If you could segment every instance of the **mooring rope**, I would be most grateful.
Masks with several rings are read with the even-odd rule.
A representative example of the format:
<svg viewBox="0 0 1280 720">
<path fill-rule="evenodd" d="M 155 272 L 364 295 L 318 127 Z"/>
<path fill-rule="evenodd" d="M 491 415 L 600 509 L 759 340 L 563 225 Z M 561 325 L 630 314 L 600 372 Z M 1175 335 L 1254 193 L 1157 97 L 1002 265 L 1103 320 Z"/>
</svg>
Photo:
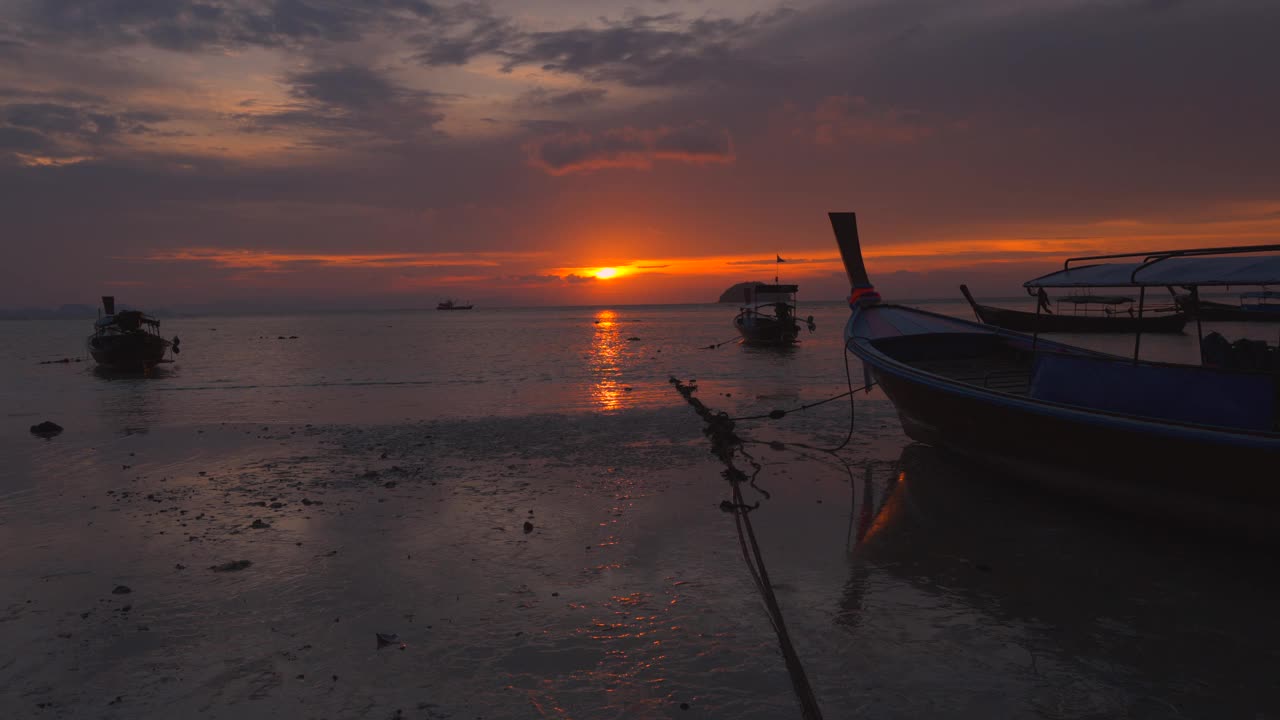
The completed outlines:
<svg viewBox="0 0 1280 720">
<path fill-rule="evenodd" d="M 705 422 L 704 432 L 711 442 L 713 452 L 726 468 L 721 475 L 731 483 L 732 499 L 721 503 L 722 510 L 734 513 L 740 547 L 754 582 L 765 603 L 768 615 L 776 635 L 805 720 L 821 720 L 822 714 L 798 655 L 787 631 L 781 609 L 777 601 L 750 519 L 750 512 L 760 505 L 746 505 L 740 485 L 751 480 L 734 462 L 734 454 L 743 451 L 743 441 L 734 430 L 734 422 L 726 413 L 713 411 L 693 395 L 697 386 L 684 384 L 674 376 L 669 381 Z M 760 466 L 744 452 L 758 474 Z"/>
<path fill-rule="evenodd" d="M 805 410 L 845 397 L 850 397 L 850 419 L 848 432 L 843 442 L 833 448 L 822 448 L 801 443 L 789 443 L 789 444 L 830 453 L 837 452 L 845 447 L 851 440 L 855 423 L 855 405 L 854 394 L 861 391 L 868 391 L 877 383 L 873 382 L 855 389 L 852 385 L 851 372 L 849 366 L 849 351 L 846 345 L 844 353 L 844 358 L 847 386 L 847 391 L 825 399 L 786 410 L 776 409 L 764 414 L 731 418 L 732 421 L 773 420 L 782 419 L 789 414 Z"/>
<path fill-rule="evenodd" d="M 717 343 L 711 345 L 705 346 L 701 349 L 716 349 L 721 346 L 735 341 L 739 342 L 743 339 L 739 335 L 735 335 L 735 336 L 727 340 Z"/>
</svg>

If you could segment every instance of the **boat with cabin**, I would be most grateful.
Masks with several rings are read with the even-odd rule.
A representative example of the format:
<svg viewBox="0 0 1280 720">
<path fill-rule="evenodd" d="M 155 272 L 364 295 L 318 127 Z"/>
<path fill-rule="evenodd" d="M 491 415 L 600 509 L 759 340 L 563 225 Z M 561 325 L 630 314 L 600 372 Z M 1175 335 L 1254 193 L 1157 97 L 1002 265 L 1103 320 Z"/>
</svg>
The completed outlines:
<svg viewBox="0 0 1280 720">
<path fill-rule="evenodd" d="M 1275 347 L 1251 345 L 1250 361 L 1185 365 L 1141 359 L 1141 332 L 1135 332 L 1134 355 L 1123 357 L 883 301 L 869 280 L 861 254 L 855 213 L 830 213 L 830 218 L 852 288 L 845 348 L 861 359 L 868 384 L 877 383 L 897 408 L 906 435 L 1006 474 L 1129 508 L 1141 508 L 1258 535 L 1273 536 L 1280 503 L 1280 484 L 1274 480 L 1280 457 L 1280 371 L 1268 367 L 1264 358 L 1275 356 Z M 1280 245 L 1158 252 L 1070 259 L 1061 271 L 1025 282 L 1026 288 L 1127 288 L 1139 292 L 1138 317 L 1143 315 L 1148 287 L 1280 284 Z"/>
<path fill-rule="evenodd" d="M 784 346 L 796 343 L 801 330 L 797 312 L 796 295 L 799 285 L 789 284 L 758 284 L 744 287 L 743 304 L 734 320 L 734 326 L 742 336 L 744 344 L 768 346 Z M 804 321 L 811 332 L 816 328 L 812 317 L 808 316 Z"/>
<path fill-rule="evenodd" d="M 743 338 L 742 344 L 769 346 L 790 346 L 797 342 L 800 330 L 797 312 L 797 302 L 798 284 L 780 284 L 778 268 L 786 260 L 775 254 L 775 273 L 774 284 L 752 283 L 743 286 L 743 303 L 733 323 Z M 811 333 L 816 327 L 811 314 L 804 321 Z"/>
<path fill-rule="evenodd" d="M 1218 321 L 1280 322 L 1280 291 L 1266 290 L 1252 291 L 1241 293 L 1236 304 L 1205 300 L 1200 297 L 1197 288 L 1192 287 L 1188 293 L 1179 294 L 1171 288 L 1177 305 L 1188 314 L 1201 320 Z"/>
<path fill-rule="evenodd" d="M 1149 313 L 1140 317 L 1135 314 L 1134 298 L 1122 295 L 1071 294 L 1058 298 L 1056 310 L 1044 290 L 1029 293 L 1038 300 L 1035 313 L 978 304 L 966 285 L 961 284 L 960 289 L 979 321 L 1002 328 L 1025 332 L 1091 333 L 1181 333 L 1187 321 L 1187 315 L 1174 305 L 1146 309 Z"/>
<path fill-rule="evenodd" d="M 469 310 L 473 309 L 473 305 L 468 303 L 468 304 L 455 303 L 454 299 L 447 299 L 437 304 L 437 310 Z"/>
<path fill-rule="evenodd" d="M 94 332 L 87 340 L 88 351 L 99 366 L 111 370 L 132 372 L 147 371 L 159 364 L 173 362 L 165 357 L 170 348 L 174 354 L 180 352 L 180 341 L 176 336 L 170 341 L 159 334 L 160 321 L 138 310 L 116 310 L 114 296 L 102 296 L 103 306 L 94 325 Z"/>
</svg>

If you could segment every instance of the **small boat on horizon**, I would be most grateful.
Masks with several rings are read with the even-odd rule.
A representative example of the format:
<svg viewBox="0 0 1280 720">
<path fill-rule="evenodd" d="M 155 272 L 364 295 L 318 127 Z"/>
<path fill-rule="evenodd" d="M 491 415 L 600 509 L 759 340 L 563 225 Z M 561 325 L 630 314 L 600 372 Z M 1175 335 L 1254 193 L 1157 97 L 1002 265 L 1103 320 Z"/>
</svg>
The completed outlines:
<svg viewBox="0 0 1280 720">
<path fill-rule="evenodd" d="M 473 304 L 461 304 L 457 303 L 452 299 L 447 299 L 437 304 L 437 310 L 470 310 L 474 308 Z"/>
<path fill-rule="evenodd" d="M 1043 290 L 1031 295 L 1037 299 L 1037 312 L 1021 311 L 978 304 L 966 285 L 962 284 L 960 290 L 980 322 L 1005 329 L 1026 332 L 1089 333 L 1181 333 L 1189 318 L 1176 307 L 1145 308 L 1146 312 L 1163 314 L 1134 314 L 1133 297 L 1117 295 L 1072 294 L 1058 298 L 1056 312 L 1051 306 L 1050 300 Z M 1069 308 L 1064 311 L 1064 304 Z"/>
<path fill-rule="evenodd" d="M 180 352 L 180 340 L 175 336 L 171 341 L 159 335 L 160 321 L 137 310 L 116 310 L 114 296 L 102 296 L 103 307 L 94 325 L 94 331 L 87 341 L 88 349 L 95 362 L 104 369 L 130 372 L 147 371 L 160 364 L 173 361 L 164 357 L 171 347 L 174 354 Z"/>
<path fill-rule="evenodd" d="M 1274 481 L 1280 461 L 1280 349 L 1252 340 L 1227 363 L 1215 361 L 1210 351 L 1199 366 L 1141 360 L 1141 331 L 1136 332 L 1133 357 L 1118 356 L 883 301 L 869 280 L 863 261 L 854 213 L 829 214 L 852 289 L 844 346 L 862 361 L 868 384 L 877 383 L 897 408 L 904 432 L 914 440 L 941 448 L 1004 474 L 1130 509 L 1153 511 L 1188 522 L 1274 539 L 1280 526 L 1280 484 Z M 1136 288 L 1143 300 L 1149 287 L 1236 285 L 1280 285 L 1280 245 L 1109 256 L 1136 260 L 1072 267 L 1023 283 L 1026 288 Z"/>
</svg>

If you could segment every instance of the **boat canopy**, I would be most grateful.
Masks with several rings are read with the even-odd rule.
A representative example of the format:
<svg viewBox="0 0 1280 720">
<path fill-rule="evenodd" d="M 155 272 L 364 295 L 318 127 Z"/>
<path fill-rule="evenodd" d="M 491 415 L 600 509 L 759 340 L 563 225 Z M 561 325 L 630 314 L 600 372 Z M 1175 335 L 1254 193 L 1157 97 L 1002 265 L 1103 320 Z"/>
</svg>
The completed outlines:
<svg viewBox="0 0 1280 720">
<path fill-rule="evenodd" d="M 139 311 L 131 311 L 127 310 L 110 315 L 105 315 L 95 320 L 95 327 L 104 328 L 115 326 L 126 328 L 136 328 L 139 324 L 144 324 L 158 328 L 160 323 L 158 319 L 151 317 Z"/>
<path fill-rule="evenodd" d="M 1082 304 L 1093 304 L 1116 305 L 1132 303 L 1134 298 L 1123 296 L 1101 295 L 1070 295 L 1060 298 L 1061 301 L 1079 305 Z"/>
<path fill-rule="evenodd" d="M 1254 291 L 1241 293 L 1240 297 L 1246 299 L 1280 299 L 1280 291 Z"/>
<path fill-rule="evenodd" d="M 1138 254 L 1112 257 L 1147 257 L 1141 262 L 1102 263 L 1070 267 L 1072 260 L 1102 259 L 1098 258 L 1080 258 L 1068 260 L 1066 269 L 1027 281 L 1023 286 L 1029 288 L 1101 287 L 1203 286 L 1280 285 L 1280 254 L 1261 255 L 1207 256 L 1212 250 L 1196 251 L 1174 251 L 1167 253 Z"/>
</svg>

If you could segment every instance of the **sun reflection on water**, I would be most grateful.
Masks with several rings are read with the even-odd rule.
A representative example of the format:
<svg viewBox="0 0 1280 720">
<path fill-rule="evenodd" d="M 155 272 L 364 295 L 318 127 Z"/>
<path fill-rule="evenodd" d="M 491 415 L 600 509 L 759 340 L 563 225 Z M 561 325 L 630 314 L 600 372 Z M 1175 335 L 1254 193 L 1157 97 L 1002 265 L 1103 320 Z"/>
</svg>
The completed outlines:
<svg viewBox="0 0 1280 720">
<path fill-rule="evenodd" d="M 590 389 L 592 399 L 602 410 L 611 411 L 624 409 L 632 405 L 627 396 L 627 389 L 618 381 L 621 374 L 621 363 L 626 346 L 626 341 L 621 335 L 617 313 L 612 310 L 599 310 L 595 316 L 595 330 L 589 357 L 590 368 L 594 381 Z"/>
</svg>

